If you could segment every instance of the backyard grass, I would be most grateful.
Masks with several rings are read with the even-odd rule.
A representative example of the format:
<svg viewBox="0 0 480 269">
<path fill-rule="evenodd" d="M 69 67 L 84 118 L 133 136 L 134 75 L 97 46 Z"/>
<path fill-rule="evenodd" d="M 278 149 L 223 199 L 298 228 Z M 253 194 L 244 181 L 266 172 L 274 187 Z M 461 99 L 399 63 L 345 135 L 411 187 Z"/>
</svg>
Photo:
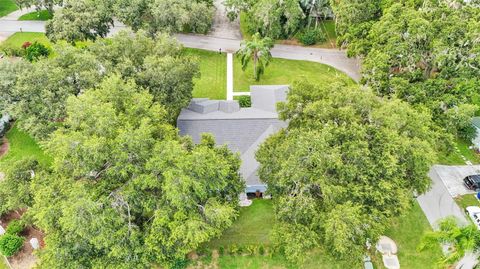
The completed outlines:
<svg viewBox="0 0 480 269">
<path fill-rule="evenodd" d="M 5 16 L 14 11 L 18 10 L 18 8 L 14 1 L 12 0 L 0 0 L 0 17 L 1 17 Z"/>
<path fill-rule="evenodd" d="M 251 64 L 247 67 L 245 71 L 242 70 L 240 59 L 234 58 L 234 91 L 248 92 L 250 84 L 251 85 L 291 84 L 295 81 L 301 79 L 307 79 L 312 82 L 325 85 L 329 85 L 336 82 L 347 84 L 354 84 L 355 82 L 344 73 L 332 67 L 315 62 L 274 58 L 258 82 L 253 79 L 253 68 Z"/>
<path fill-rule="evenodd" d="M 391 227 L 387 230 L 385 234 L 395 240 L 399 249 L 398 255 L 400 262 L 402 268 L 410 269 L 423 268 L 421 269 L 436 268 L 436 262 L 441 256 L 441 252 L 440 247 L 419 252 L 416 249 L 424 233 L 431 230 L 428 222 L 423 212 L 415 200 L 413 207 L 406 215 L 392 221 Z M 254 200 L 252 206 L 241 209 L 240 216 L 231 228 L 225 231 L 223 235 L 218 239 L 212 240 L 207 246 L 213 249 L 222 246 L 226 248 L 229 245 L 235 244 L 239 246 L 257 244 L 269 245 L 268 233 L 270 233 L 274 223 L 273 206 L 271 200 Z M 305 262 L 300 266 L 290 264 L 283 255 L 261 256 L 221 255 L 217 261 L 219 268 L 233 269 L 234 268 L 242 269 L 269 268 L 300 269 L 357 268 L 351 264 L 345 261 L 339 260 L 329 255 L 321 248 L 317 248 L 307 255 Z M 376 268 L 384 268 L 378 258 L 376 260 Z"/>
<path fill-rule="evenodd" d="M 474 194 L 468 194 L 460 196 L 459 196 L 455 198 L 456 203 L 460 206 L 461 210 L 464 210 L 466 207 L 471 206 L 480 206 L 480 203 L 476 197 L 476 195 Z"/>
<path fill-rule="evenodd" d="M 20 18 L 17 19 L 20 21 L 45 21 L 49 20 L 53 18 L 53 14 L 50 12 L 46 10 L 42 10 L 38 12 L 37 11 L 22 15 Z"/>
<path fill-rule="evenodd" d="M 13 163 L 26 157 L 33 157 L 37 159 L 42 165 L 46 166 L 50 164 L 52 160 L 49 156 L 46 155 L 35 141 L 34 139 L 24 132 L 20 130 L 14 126 L 7 132 L 6 137 L 9 142 L 9 149 L 8 153 L 4 156 L 0 158 L 0 169 L 5 169 L 8 165 Z"/>
<path fill-rule="evenodd" d="M 199 61 L 199 65 L 201 76 L 202 77 L 194 79 L 195 86 L 193 92 L 193 97 L 207 97 L 213 99 L 226 99 L 226 54 L 215 52 L 196 49 L 185 48 L 185 54 L 196 57 Z"/>
<path fill-rule="evenodd" d="M 450 152 L 442 153 L 439 154 L 439 160 L 440 164 L 451 165 L 466 165 L 465 161 L 461 157 L 462 155 L 469 161 L 473 164 L 480 164 L 480 155 L 475 152 L 474 150 L 470 149 L 471 143 L 468 142 L 462 139 L 455 139 L 455 143 L 458 149 L 459 150 L 454 150 Z"/>
<path fill-rule="evenodd" d="M 217 248 L 221 246 L 227 246 L 233 243 L 240 246 L 256 244 L 270 245 L 269 234 L 274 224 L 274 216 L 272 200 L 264 199 L 255 199 L 250 207 L 242 207 L 240 210 L 240 215 L 233 225 L 227 230 L 223 234 L 220 238 L 213 240 L 207 245 L 212 248 Z"/>
</svg>

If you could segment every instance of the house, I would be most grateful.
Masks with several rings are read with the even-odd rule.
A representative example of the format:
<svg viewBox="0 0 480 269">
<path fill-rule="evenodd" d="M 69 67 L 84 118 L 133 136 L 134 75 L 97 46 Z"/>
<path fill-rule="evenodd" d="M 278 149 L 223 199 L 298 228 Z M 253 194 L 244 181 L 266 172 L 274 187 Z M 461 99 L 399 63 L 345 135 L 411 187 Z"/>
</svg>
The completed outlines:
<svg viewBox="0 0 480 269">
<path fill-rule="evenodd" d="M 475 149 L 478 150 L 480 149 L 480 117 L 473 117 L 472 120 L 472 124 L 476 131 L 476 135 L 475 136 L 473 140 L 472 138 L 472 143 Z"/>
<path fill-rule="evenodd" d="M 210 133 L 214 135 L 217 144 L 226 144 L 231 151 L 240 153 L 242 163 L 240 170 L 241 174 L 245 181 L 247 194 L 262 193 L 266 191 L 267 186 L 261 182 L 257 173 L 259 165 L 255 158 L 255 153 L 259 147 L 270 135 L 287 126 L 286 122 L 279 120 L 276 108 L 276 103 L 285 101 L 288 89 L 288 85 L 270 85 L 266 86 L 251 86 L 250 96 L 252 104 L 250 108 L 240 108 L 238 101 L 210 100 L 207 98 L 199 98 L 193 99 L 188 107 L 182 110 L 177 120 L 177 125 L 181 135 L 190 135 L 195 143 L 199 143 L 202 133 Z"/>
</svg>

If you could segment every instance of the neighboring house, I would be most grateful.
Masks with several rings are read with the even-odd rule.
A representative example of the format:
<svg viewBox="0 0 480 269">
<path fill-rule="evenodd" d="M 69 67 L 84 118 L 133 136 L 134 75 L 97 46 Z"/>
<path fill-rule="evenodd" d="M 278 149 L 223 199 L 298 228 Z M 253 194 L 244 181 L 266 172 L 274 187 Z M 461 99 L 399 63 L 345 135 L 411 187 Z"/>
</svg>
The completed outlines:
<svg viewBox="0 0 480 269">
<path fill-rule="evenodd" d="M 286 123 L 278 119 L 278 115 L 276 109 L 276 103 L 286 101 L 286 95 L 289 87 L 285 85 L 273 85 L 269 86 L 250 86 L 252 107 L 248 108 L 240 108 L 238 101 L 210 100 L 207 98 L 201 98 L 193 99 L 188 108 L 182 110 L 177 120 L 177 125 L 181 135 L 190 135 L 195 143 L 199 143 L 202 133 L 210 133 L 214 135 L 217 145 L 226 144 L 231 150 L 240 154 L 242 162 L 240 172 L 246 183 L 246 193 L 265 192 L 267 186 L 261 182 L 257 173 L 259 165 L 255 158 L 255 153 L 260 145 L 271 135 L 275 133 L 282 128 L 286 127 Z"/>
<path fill-rule="evenodd" d="M 476 131 L 476 135 L 474 139 L 473 138 L 472 143 L 475 149 L 478 150 L 480 149 L 480 117 L 476 117 L 472 118 L 472 124 Z"/>
</svg>

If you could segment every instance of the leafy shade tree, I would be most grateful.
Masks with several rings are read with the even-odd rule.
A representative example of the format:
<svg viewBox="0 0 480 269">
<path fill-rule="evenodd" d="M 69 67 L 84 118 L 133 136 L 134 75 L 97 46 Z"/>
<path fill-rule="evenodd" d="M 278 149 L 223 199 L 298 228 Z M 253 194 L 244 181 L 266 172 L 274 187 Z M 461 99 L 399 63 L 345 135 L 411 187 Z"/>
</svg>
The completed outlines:
<svg viewBox="0 0 480 269">
<path fill-rule="evenodd" d="M 71 43 L 75 43 L 76 41 L 95 40 L 99 37 L 106 37 L 113 25 L 112 11 L 108 4 L 104 1 L 84 0 L 67 0 L 65 6 L 57 11 L 53 19 L 47 22 L 46 27 L 46 33 L 49 39 L 55 42 L 59 40 L 65 40 Z"/>
<path fill-rule="evenodd" d="M 35 6 L 37 10 L 45 9 L 52 13 L 54 12 L 54 7 L 57 6 L 62 6 L 64 1 L 62 0 L 15 0 L 16 4 L 21 8 L 28 8 L 32 6 Z"/>
<path fill-rule="evenodd" d="M 166 120 L 166 110 L 154 100 L 153 96 L 130 80 L 125 82 L 118 74 L 105 79 L 98 88 L 90 90 L 77 97 L 68 98 L 67 113 L 64 126 L 54 133 L 51 140 L 46 143 L 47 152 L 55 156 L 52 173 L 36 177 L 32 186 L 34 190 L 34 206 L 30 209 L 35 223 L 46 232 L 46 248 L 39 253 L 41 268 L 63 268 L 65 264 L 74 267 L 151 268 L 154 264 L 169 268 L 200 244 L 218 235 L 231 224 L 237 213 L 238 195 L 244 187 L 238 172 L 240 160 L 225 147 L 215 147 L 212 136 L 205 136 L 200 144 L 194 145 L 189 139 L 179 139 L 176 131 Z"/>
<path fill-rule="evenodd" d="M 54 47 L 55 57 L 41 59 L 33 64 L 22 62 L 0 62 L 0 98 L 0 109 L 9 113 L 18 120 L 18 126 L 39 140 L 45 140 L 49 134 L 61 125 L 66 115 L 66 100 L 71 96 L 77 96 L 94 87 L 107 75 L 117 73 L 125 79 L 134 79 L 137 84 L 145 88 L 154 96 L 154 100 L 162 104 L 167 109 L 169 121 L 173 123 L 181 109 L 186 106 L 192 97 L 193 86 L 193 78 L 199 75 L 197 60 L 191 57 L 183 55 L 181 45 L 175 40 L 164 34 L 152 40 L 145 32 L 141 31 L 135 34 L 128 32 L 122 32 L 109 39 L 99 40 L 85 48 L 78 48 L 62 43 Z"/>
<path fill-rule="evenodd" d="M 258 150 L 256 157 L 260 163 L 259 174 L 261 179 L 269 185 L 269 190 L 274 198 L 279 243 L 283 245 L 288 258 L 295 260 L 301 259 L 306 251 L 322 243 L 335 256 L 348 259 L 360 259 L 365 251 L 365 244 L 368 239 L 375 241 L 385 229 L 391 218 L 402 214 L 408 209 L 414 192 L 423 193 L 428 189 L 430 182 L 427 173 L 435 158 L 435 150 L 431 147 L 437 136 L 432 129 L 432 123 L 427 113 L 418 112 L 405 103 L 397 99 L 390 100 L 377 97 L 371 90 L 355 86 L 350 88 L 342 85 L 317 86 L 306 82 L 297 82 L 290 90 L 287 103 L 279 104 L 280 117 L 289 123 L 288 128 L 270 137 Z M 287 242 L 301 242 L 301 244 L 291 244 Z"/>
<path fill-rule="evenodd" d="M 442 220 L 439 224 L 439 230 L 437 231 L 430 232 L 423 237 L 418 249 L 421 251 L 429 248 L 434 245 L 443 244 L 447 244 L 449 247 L 447 254 L 439 261 L 439 264 L 444 266 L 453 264 L 462 258 L 466 253 L 478 251 L 480 247 L 480 233 L 475 225 L 471 224 L 467 226 L 460 226 L 454 217 L 450 217 Z"/>
<path fill-rule="evenodd" d="M 471 126 L 470 119 L 478 109 L 478 90 L 480 71 L 480 44 L 478 40 L 480 25 L 480 9 L 462 3 L 462 8 L 452 8 L 444 3 L 428 5 L 426 0 L 425 7 L 418 9 L 413 5 L 396 3 L 387 9 L 379 21 L 374 24 L 368 34 L 368 38 L 356 40 L 354 46 L 364 46 L 362 53 L 365 57 L 363 64 L 363 82 L 370 86 L 382 96 L 396 96 L 422 109 L 429 109 L 436 123 L 450 133 L 468 139 L 472 138 L 473 130 Z"/>
<path fill-rule="evenodd" d="M 31 158 L 27 158 L 18 161 L 11 165 L 6 172 L 5 180 L 0 181 L 0 215 L 1 215 L 10 211 L 22 209 L 30 207 L 33 201 L 32 194 L 30 188 L 30 184 L 36 173 L 39 168 L 39 165 L 37 161 Z"/>
<path fill-rule="evenodd" d="M 242 41 L 241 47 L 237 53 L 238 57 L 240 57 L 242 65 L 242 69 L 245 70 L 250 62 L 253 61 L 253 65 L 254 79 L 258 81 L 268 65 L 272 58 L 270 51 L 273 46 L 273 42 L 269 37 L 261 38 L 259 32 L 253 36 L 251 40 L 246 40 Z"/>
</svg>

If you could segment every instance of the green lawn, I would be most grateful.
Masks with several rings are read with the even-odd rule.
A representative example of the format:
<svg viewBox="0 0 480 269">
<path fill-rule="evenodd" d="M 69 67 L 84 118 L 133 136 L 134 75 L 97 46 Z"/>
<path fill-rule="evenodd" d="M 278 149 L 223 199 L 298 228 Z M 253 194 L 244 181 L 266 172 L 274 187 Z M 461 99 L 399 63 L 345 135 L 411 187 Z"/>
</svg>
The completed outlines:
<svg viewBox="0 0 480 269">
<path fill-rule="evenodd" d="M 423 212 L 417 202 L 415 201 L 413 206 L 409 213 L 404 216 L 392 221 L 391 227 L 384 233 L 391 238 L 397 243 L 398 251 L 398 255 L 401 267 L 405 269 L 415 269 L 420 268 L 425 269 L 432 268 L 436 268 L 436 262 L 441 258 L 441 251 L 440 246 L 434 249 L 426 250 L 419 253 L 416 249 L 424 233 L 432 230 Z"/>
<path fill-rule="evenodd" d="M 46 10 L 42 10 L 38 12 L 37 11 L 22 15 L 18 20 L 23 21 L 45 21 L 49 20 L 53 18 L 53 14 L 50 12 Z"/>
<path fill-rule="evenodd" d="M 321 46 L 323 45 L 329 47 L 336 47 L 336 39 L 337 37 L 335 27 L 335 22 L 332 20 L 326 20 L 328 21 L 324 21 L 320 22 L 319 27 L 326 33 L 327 41 L 322 44 L 318 44 Z"/>
<path fill-rule="evenodd" d="M 18 8 L 13 0 L 0 0 L 0 17 L 1 17 L 5 16 L 14 11 L 18 10 Z"/>
<path fill-rule="evenodd" d="M 455 198 L 456 203 L 459 205 L 462 210 L 469 206 L 480 206 L 480 203 L 476 197 L 476 195 L 474 194 L 467 194 Z"/>
<path fill-rule="evenodd" d="M 399 250 L 398 254 L 400 262 L 402 268 L 410 269 L 423 268 L 421 269 L 436 268 L 435 264 L 441 255 L 440 247 L 418 253 L 416 249 L 424 233 L 431 230 L 428 222 L 423 212 L 416 201 L 411 210 L 404 216 L 393 220 L 391 227 L 387 230 L 385 234 L 395 240 L 398 246 Z M 271 200 L 255 200 L 252 206 L 241 209 L 240 216 L 231 228 L 225 231 L 223 235 L 218 239 L 213 240 L 207 245 L 211 248 L 225 247 L 232 244 L 241 245 L 262 244 L 266 245 L 270 244 L 268 236 L 274 224 L 273 207 Z M 306 261 L 300 266 L 290 265 L 282 255 L 264 256 L 241 256 L 221 255 L 218 260 L 218 267 L 224 269 L 231 269 L 235 268 L 242 269 L 267 268 L 304 269 L 355 268 L 355 266 L 344 261 L 336 259 L 327 254 L 321 247 L 308 254 Z M 379 262 L 377 258 L 377 268 L 384 268 Z"/>
<path fill-rule="evenodd" d="M 226 55 L 227 54 L 196 49 L 185 48 L 185 54 L 198 57 L 201 77 L 194 80 L 195 85 L 193 93 L 193 97 L 207 97 L 213 99 L 226 99 Z"/>
<path fill-rule="evenodd" d="M 462 155 L 473 164 L 480 164 L 480 155 L 473 150 L 469 148 L 470 143 L 462 139 L 456 139 L 455 143 L 458 149 L 447 153 L 439 153 L 439 160 L 440 164 L 453 165 L 465 165 L 465 161 L 461 157 Z"/>
<path fill-rule="evenodd" d="M 52 159 L 44 153 L 34 139 L 24 132 L 20 130 L 14 126 L 7 132 L 6 136 L 9 142 L 9 150 L 7 154 L 0 159 L 0 169 L 3 169 L 7 166 L 23 158 L 28 157 L 34 157 L 43 165 L 48 165 L 51 163 Z"/>
<path fill-rule="evenodd" d="M 274 58 L 270 64 L 266 69 L 264 74 L 258 82 L 253 79 L 253 68 L 250 64 L 244 72 L 241 67 L 241 63 L 239 59 L 235 58 L 234 63 L 234 91 L 249 91 L 249 86 L 254 85 L 291 84 L 297 80 L 304 78 L 316 83 L 327 85 L 337 82 L 348 84 L 354 84 L 355 82 L 344 73 L 332 67 L 322 64 L 314 62 Z"/>
<path fill-rule="evenodd" d="M 7 265 L 4 257 L 2 256 L 0 256 L 0 269 L 9 269 L 8 265 Z"/>
<path fill-rule="evenodd" d="M 227 246 L 233 243 L 242 246 L 256 244 L 270 245 L 269 234 L 274 224 L 273 205 L 272 200 L 262 199 L 255 199 L 250 207 L 244 207 L 240 209 L 240 215 L 233 225 L 227 230 L 223 234 L 219 239 L 212 240 L 208 245 L 213 248 L 217 248 L 221 246 Z"/>
<path fill-rule="evenodd" d="M 23 32 L 17 32 L 1 43 L 2 46 L 6 46 L 18 48 L 22 46 L 27 41 L 32 43 L 36 41 L 50 48 L 51 48 L 52 45 L 48 39 L 43 33 Z"/>
</svg>

